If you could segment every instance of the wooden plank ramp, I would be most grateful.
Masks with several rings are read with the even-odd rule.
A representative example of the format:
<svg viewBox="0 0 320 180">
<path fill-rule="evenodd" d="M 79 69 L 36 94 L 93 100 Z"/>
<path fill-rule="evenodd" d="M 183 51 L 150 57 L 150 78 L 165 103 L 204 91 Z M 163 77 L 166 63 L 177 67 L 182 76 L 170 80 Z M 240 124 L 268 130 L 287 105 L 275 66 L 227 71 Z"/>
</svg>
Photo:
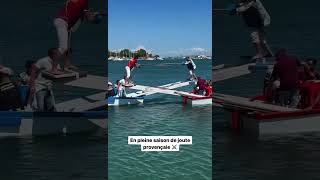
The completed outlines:
<svg viewBox="0 0 320 180">
<path fill-rule="evenodd" d="M 140 85 L 136 85 L 132 87 L 130 87 L 130 89 L 139 90 L 141 90 L 134 93 L 127 94 L 128 97 L 132 97 L 145 96 L 155 94 L 159 92 L 155 91 L 151 91 L 151 89 L 149 89 L 153 87 Z M 169 90 L 178 88 L 190 85 L 192 81 L 181 82 L 182 81 L 178 82 L 170 83 L 168 84 L 156 87 L 157 88 L 164 88 L 169 89 Z M 172 95 L 176 95 L 178 94 L 174 94 Z"/>
<path fill-rule="evenodd" d="M 225 80 L 249 74 L 252 72 L 249 70 L 249 66 L 254 65 L 254 63 L 248 63 L 250 64 L 246 64 L 239 66 L 227 68 L 214 71 L 213 72 L 213 82 L 216 82 Z"/>
<path fill-rule="evenodd" d="M 241 97 L 229 95 L 222 94 L 218 93 L 214 93 L 213 100 L 214 103 L 220 104 L 224 106 L 226 108 L 237 109 L 253 111 L 266 112 L 288 112 L 297 111 L 300 109 L 290 108 L 289 108 L 281 106 L 269 104 L 267 104 L 261 101 L 252 101 L 248 98 Z"/>
<path fill-rule="evenodd" d="M 65 85 L 78 87 L 94 89 L 99 90 L 106 90 L 107 82 L 107 77 L 92 75 L 87 75 L 87 76 L 67 83 L 65 83 Z"/>
<path fill-rule="evenodd" d="M 226 66 L 224 64 L 220 64 L 220 65 L 213 66 L 212 69 L 212 70 L 216 70 L 224 68 Z"/>
<path fill-rule="evenodd" d="M 199 98 L 205 97 L 206 96 L 197 95 L 195 94 L 182 91 L 173 90 L 168 88 L 157 87 L 145 86 L 139 85 L 135 85 L 137 86 L 133 86 L 132 89 L 144 91 L 143 92 L 159 93 L 178 96 L 183 96 Z"/>
<path fill-rule="evenodd" d="M 107 107 L 107 104 L 105 98 L 105 92 L 100 92 L 102 93 L 99 93 L 87 96 L 82 98 L 78 98 L 56 104 L 57 111 L 60 112 L 79 112 L 92 110 L 100 108 Z"/>
</svg>

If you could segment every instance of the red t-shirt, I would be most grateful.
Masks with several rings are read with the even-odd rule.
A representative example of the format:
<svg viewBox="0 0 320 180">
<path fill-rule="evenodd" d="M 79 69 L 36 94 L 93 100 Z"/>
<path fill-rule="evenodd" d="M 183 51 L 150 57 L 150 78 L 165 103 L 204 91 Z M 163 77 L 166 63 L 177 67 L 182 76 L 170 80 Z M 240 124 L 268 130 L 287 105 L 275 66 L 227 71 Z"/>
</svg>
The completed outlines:
<svg viewBox="0 0 320 180">
<path fill-rule="evenodd" d="M 132 59 L 128 62 L 129 69 L 130 68 L 131 69 L 135 67 L 136 67 L 137 61 L 138 60 L 134 58 Z"/>
<path fill-rule="evenodd" d="M 206 80 L 202 79 L 198 79 L 197 85 L 199 88 L 199 90 L 205 90 L 206 86 Z"/>
<path fill-rule="evenodd" d="M 297 59 L 296 58 L 285 55 L 283 55 L 277 59 L 277 63 L 275 64 L 273 72 L 276 76 L 280 78 L 280 90 L 290 90 L 293 88 L 298 88 L 299 84 L 299 76 Z"/>
<path fill-rule="evenodd" d="M 210 85 L 206 87 L 205 91 L 205 93 L 206 91 L 205 96 L 212 96 L 213 92 L 213 90 L 212 85 L 211 87 Z"/>
<path fill-rule="evenodd" d="M 78 0 L 78 2 L 74 2 L 70 0 L 65 4 L 65 5 L 59 12 L 58 17 L 68 22 L 68 27 L 71 28 L 79 19 L 83 17 L 84 13 L 84 11 L 88 9 L 88 0 Z"/>
</svg>

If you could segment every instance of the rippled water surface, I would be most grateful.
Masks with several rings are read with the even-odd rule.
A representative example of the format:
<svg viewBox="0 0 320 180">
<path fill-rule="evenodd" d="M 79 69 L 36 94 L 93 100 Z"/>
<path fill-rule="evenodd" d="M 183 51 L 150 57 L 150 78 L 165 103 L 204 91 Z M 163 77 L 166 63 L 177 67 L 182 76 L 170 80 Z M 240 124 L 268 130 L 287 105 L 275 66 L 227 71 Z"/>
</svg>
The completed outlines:
<svg viewBox="0 0 320 180">
<path fill-rule="evenodd" d="M 158 94 L 147 97 L 143 106 L 135 106 L 115 108 L 109 108 L 108 129 L 109 138 L 108 153 L 109 179 L 112 180 L 124 179 L 128 180 L 157 179 L 193 180 L 212 179 L 212 110 L 211 106 L 195 107 L 182 106 L 182 98 L 173 96 Z M 185 66 L 178 65 L 172 66 L 146 66 L 134 71 L 134 79 L 136 84 L 156 86 L 178 81 L 185 80 L 188 76 L 188 72 Z M 139 146 L 133 145 L 128 145 L 127 140 L 128 136 L 193 136 L 193 145 L 182 145 L 179 152 L 141 152 Z M 109 72 L 109 78 L 113 82 L 119 78 L 123 77 L 125 62 L 111 62 L 108 64 Z M 211 78 L 211 61 L 195 61 L 197 68 L 197 75 L 206 78 Z M 143 61 L 139 63 L 144 64 L 178 63 L 183 61 L 181 60 L 168 61 L 155 61 L 151 62 Z M 182 89 L 190 92 L 190 86 Z"/>
</svg>

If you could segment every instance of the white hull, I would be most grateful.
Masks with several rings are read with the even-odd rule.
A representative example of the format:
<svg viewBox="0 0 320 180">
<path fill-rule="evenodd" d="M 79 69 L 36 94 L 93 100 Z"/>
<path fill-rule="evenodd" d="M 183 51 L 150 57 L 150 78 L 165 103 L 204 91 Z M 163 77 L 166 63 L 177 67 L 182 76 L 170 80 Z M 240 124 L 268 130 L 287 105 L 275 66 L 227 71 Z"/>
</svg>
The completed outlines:
<svg viewBox="0 0 320 180">
<path fill-rule="evenodd" d="M 100 115 L 96 117 L 91 117 L 82 113 L 71 113 L 43 112 L 35 113 L 5 112 L 1 112 L 0 123 L 0 137 L 16 137 L 33 136 L 56 135 L 68 134 L 89 132 L 106 134 L 107 121 L 106 117 L 107 113 L 105 113 L 105 118 Z"/>
<path fill-rule="evenodd" d="M 188 101 L 186 103 L 192 106 L 207 105 L 212 105 L 212 97 L 202 98 L 196 99 L 198 98 L 190 98 L 184 97 L 184 101 Z"/>
<path fill-rule="evenodd" d="M 142 104 L 144 100 L 144 98 L 142 97 L 135 97 L 129 98 L 131 97 L 125 98 L 113 97 L 109 97 L 108 100 L 108 106 L 120 106 L 129 105 Z"/>
<path fill-rule="evenodd" d="M 257 118 L 251 115 L 245 114 L 240 115 L 240 119 L 238 123 L 239 129 L 246 134 L 252 136 L 262 138 L 260 137 L 281 136 L 286 136 L 292 134 L 303 133 L 320 132 L 320 112 L 315 114 L 309 114 L 307 113 L 303 115 L 291 115 L 277 116 L 270 118 Z"/>
</svg>

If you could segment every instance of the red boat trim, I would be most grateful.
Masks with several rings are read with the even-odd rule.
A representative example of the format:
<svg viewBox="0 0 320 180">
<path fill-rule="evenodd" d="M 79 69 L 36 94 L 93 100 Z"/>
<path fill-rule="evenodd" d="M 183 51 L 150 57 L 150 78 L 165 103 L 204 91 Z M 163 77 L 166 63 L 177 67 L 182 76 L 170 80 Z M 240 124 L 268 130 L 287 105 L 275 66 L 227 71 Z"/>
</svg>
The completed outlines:
<svg viewBox="0 0 320 180">
<path fill-rule="evenodd" d="M 262 121 L 264 120 L 268 120 L 280 118 L 291 118 L 298 117 L 302 116 L 311 115 L 319 114 L 320 117 L 320 109 L 314 109 L 312 110 L 305 110 L 290 112 L 281 112 L 263 113 L 255 113 L 254 116 L 257 119 Z"/>
</svg>

